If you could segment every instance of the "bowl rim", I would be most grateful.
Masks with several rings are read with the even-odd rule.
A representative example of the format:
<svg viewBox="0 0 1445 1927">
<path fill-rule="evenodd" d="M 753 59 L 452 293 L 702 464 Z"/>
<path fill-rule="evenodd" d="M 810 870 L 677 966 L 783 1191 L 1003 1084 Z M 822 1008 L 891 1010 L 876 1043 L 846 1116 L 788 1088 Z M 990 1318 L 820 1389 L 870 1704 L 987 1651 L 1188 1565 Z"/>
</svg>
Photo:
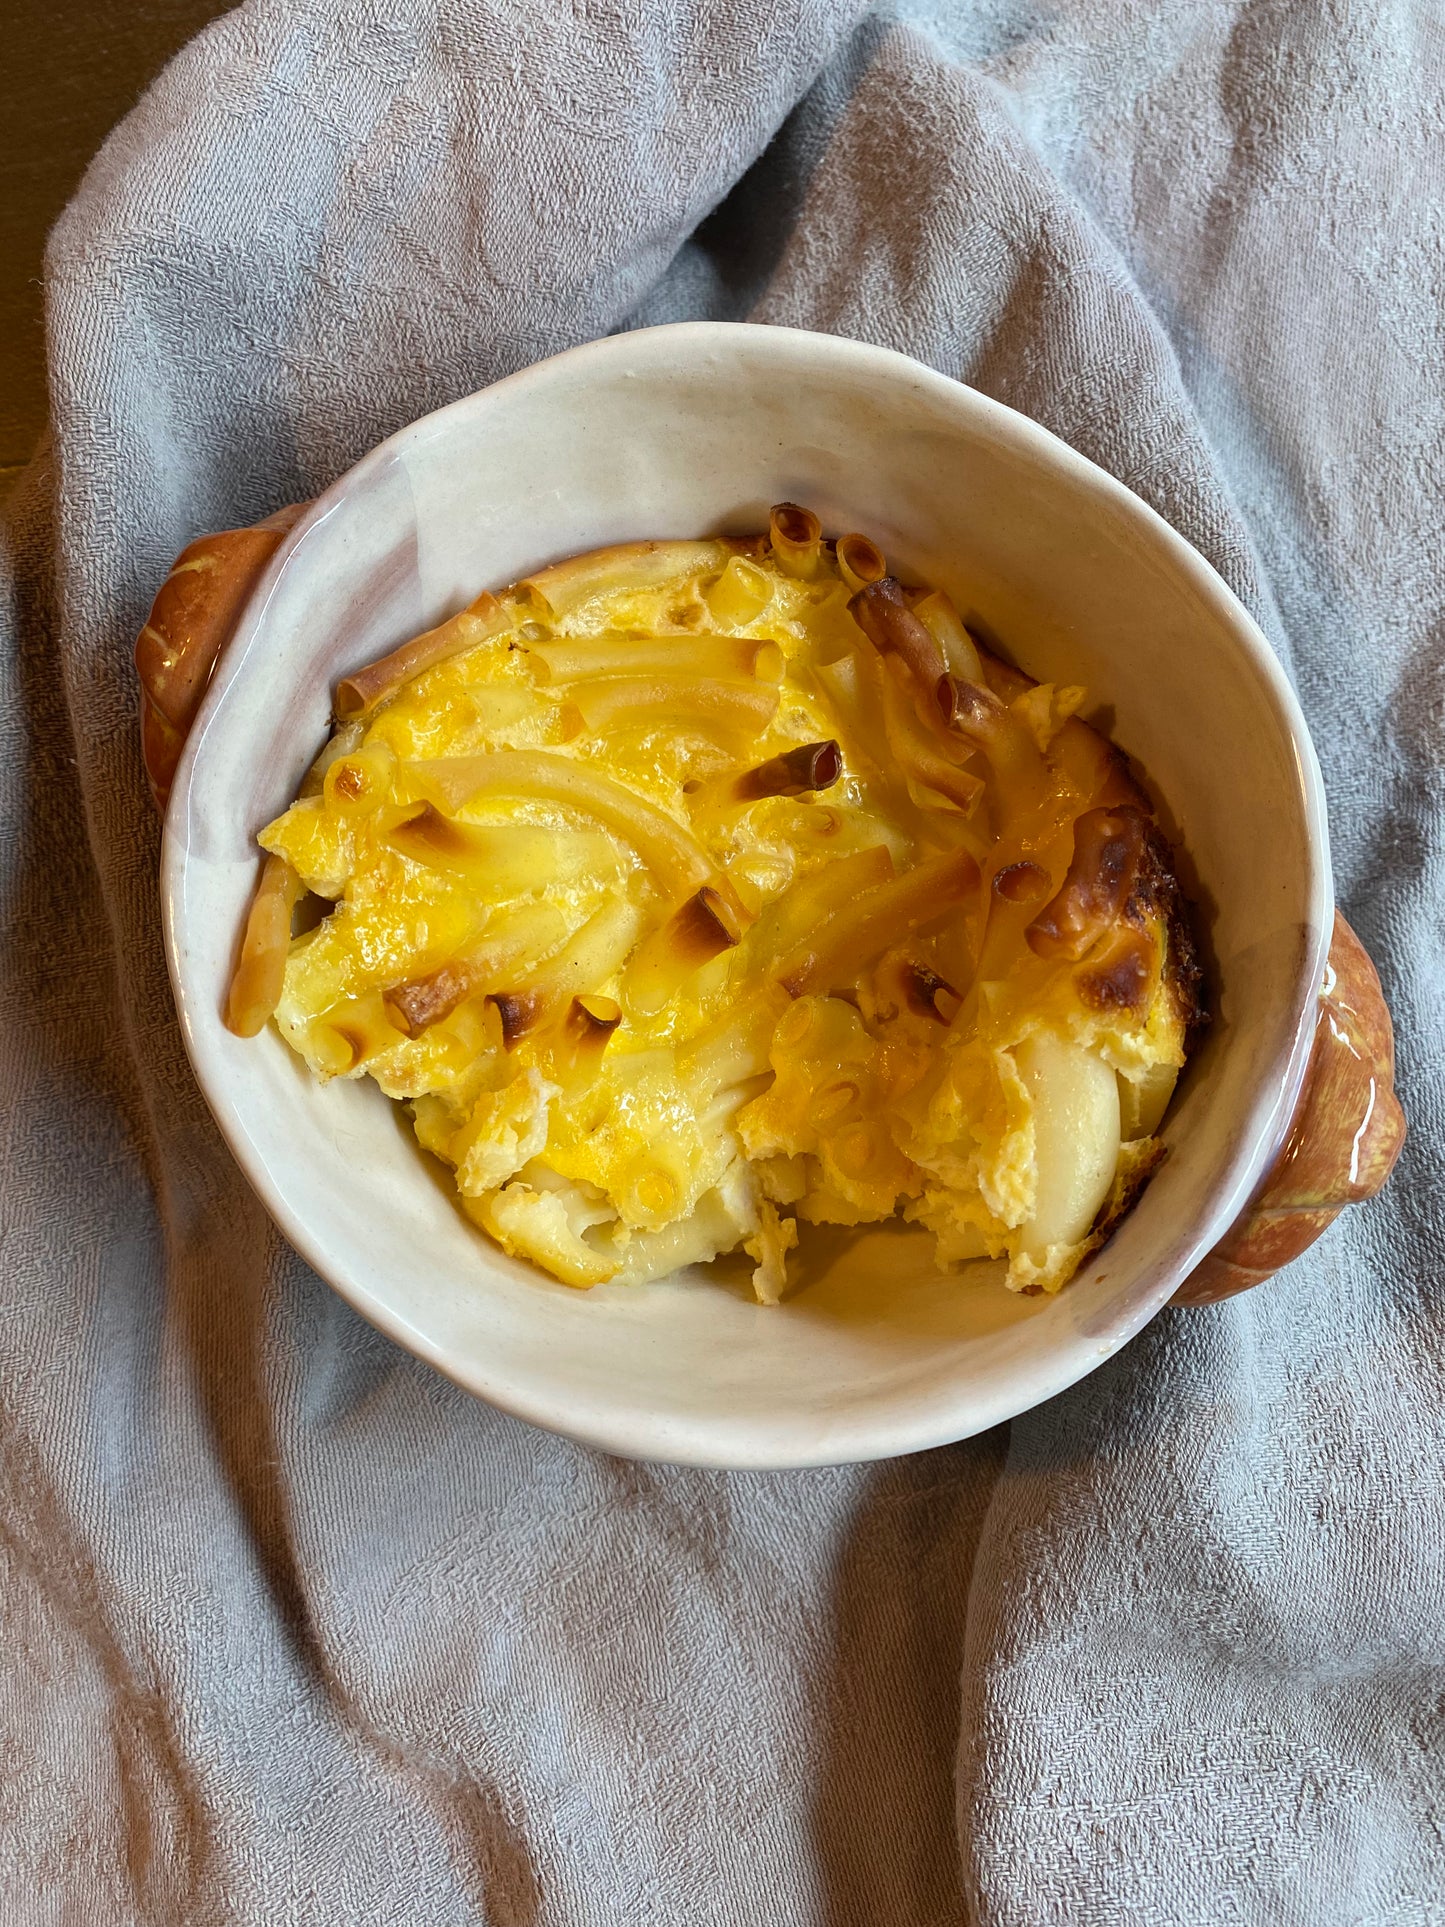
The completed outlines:
<svg viewBox="0 0 1445 1927">
<path fill-rule="evenodd" d="M 561 351 L 417 418 L 373 447 L 315 498 L 286 533 L 249 596 L 210 682 L 179 762 L 163 827 L 160 878 L 164 947 L 182 1038 L 201 1093 L 244 1176 L 292 1247 L 344 1300 L 386 1335 L 462 1387 L 510 1415 L 607 1452 L 640 1459 L 742 1470 L 780 1470 L 878 1459 L 960 1440 L 1045 1403 L 1088 1374 L 1143 1329 L 1254 1196 L 1285 1139 L 1308 1068 L 1319 989 L 1326 968 L 1334 906 L 1327 813 L 1320 765 L 1297 696 L 1263 631 L 1214 567 L 1143 498 L 1032 418 L 898 351 L 837 335 L 758 323 L 691 321 L 623 331 Z M 1035 1366 L 1036 1379 L 1021 1402 L 1016 1392 L 968 1393 L 968 1419 L 910 1421 L 906 1413 L 889 1419 L 887 1439 L 875 1414 L 853 1429 L 840 1422 L 817 1451 L 749 1442 L 705 1419 L 684 1422 L 643 1409 L 593 1404 L 502 1381 L 444 1349 L 321 1248 L 272 1175 L 271 1167 L 227 1099 L 228 1070 L 212 1063 L 195 1007 L 210 1000 L 187 981 L 183 940 L 188 819 L 194 766 L 212 720 L 244 663 L 276 590 L 300 547 L 362 485 L 403 451 L 493 402 L 555 378 L 652 354 L 660 361 L 741 340 L 783 357 L 820 358 L 895 382 L 901 375 L 956 410 L 962 401 L 989 433 L 1121 511 L 1149 536 L 1241 646 L 1270 697 L 1291 745 L 1311 864 L 1308 895 L 1315 922 L 1301 948 L 1295 984 L 1293 1038 L 1275 1104 L 1255 1123 L 1253 1138 L 1211 1192 L 1211 1203 L 1169 1260 L 1144 1269 L 1150 1282 L 1105 1329 L 1078 1336 Z"/>
</svg>

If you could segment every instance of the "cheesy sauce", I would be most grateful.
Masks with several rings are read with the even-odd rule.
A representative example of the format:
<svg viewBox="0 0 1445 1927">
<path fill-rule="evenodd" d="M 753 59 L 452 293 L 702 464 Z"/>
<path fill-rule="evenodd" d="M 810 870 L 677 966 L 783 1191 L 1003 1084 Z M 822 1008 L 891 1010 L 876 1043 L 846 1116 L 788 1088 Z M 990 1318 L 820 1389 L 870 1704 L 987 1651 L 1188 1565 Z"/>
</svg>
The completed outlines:
<svg viewBox="0 0 1445 1927">
<path fill-rule="evenodd" d="M 275 959 L 275 991 L 234 1027 L 254 1030 L 267 1013 L 319 1078 L 367 1076 L 410 1110 L 419 1143 L 453 1168 L 462 1208 L 500 1246 L 572 1286 L 648 1280 L 744 1246 L 761 1301 L 778 1300 L 800 1224 L 862 1225 L 899 1214 L 933 1233 L 941 1263 L 1000 1257 L 1013 1289 L 1056 1291 L 1123 1208 L 1159 1154 L 1154 1135 L 1198 1017 L 1197 972 L 1167 848 L 1123 759 L 1077 717 L 1084 691 L 1038 683 L 979 648 L 946 596 L 898 584 L 866 537 L 826 542 L 810 513 L 782 504 L 765 539 L 636 544 L 563 563 L 473 607 L 337 690 L 338 729 L 295 805 L 261 832 L 282 917 L 303 888 L 326 910 Z"/>
</svg>

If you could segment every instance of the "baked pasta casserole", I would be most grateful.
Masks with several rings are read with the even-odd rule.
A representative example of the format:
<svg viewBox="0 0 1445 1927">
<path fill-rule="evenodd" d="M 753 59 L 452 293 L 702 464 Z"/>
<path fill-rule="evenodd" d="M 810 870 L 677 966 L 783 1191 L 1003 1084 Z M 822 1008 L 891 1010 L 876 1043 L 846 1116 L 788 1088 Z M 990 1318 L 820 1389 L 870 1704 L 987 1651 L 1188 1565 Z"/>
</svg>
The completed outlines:
<svg viewBox="0 0 1445 1927">
<path fill-rule="evenodd" d="M 1127 1207 L 1161 1154 L 1156 1133 L 1201 1015 L 1199 968 L 1170 848 L 1126 759 L 1080 717 L 1084 689 L 1036 681 L 982 645 L 945 593 L 900 582 L 865 535 L 826 540 L 812 512 L 783 503 L 758 539 L 641 542 L 565 560 L 474 604 L 335 689 L 335 730 L 293 805 L 259 834 L 267 858 L 232 987 L 227 1022 L 245 1036 L 271 1022 L 320 1079 L 369 1077 L 409 1109 L 419 1144 L 452 1168 L 463 1210 L 497 1244 L 571 1286 L 644 1282 L 742 1246 L 761 1302 L 779 1300 L 800 1226 L 907 1219 L 932 1233 L 942 1265 L 997 1258 L 1013 1290 L 1056 1292 Z"/>
</svg>

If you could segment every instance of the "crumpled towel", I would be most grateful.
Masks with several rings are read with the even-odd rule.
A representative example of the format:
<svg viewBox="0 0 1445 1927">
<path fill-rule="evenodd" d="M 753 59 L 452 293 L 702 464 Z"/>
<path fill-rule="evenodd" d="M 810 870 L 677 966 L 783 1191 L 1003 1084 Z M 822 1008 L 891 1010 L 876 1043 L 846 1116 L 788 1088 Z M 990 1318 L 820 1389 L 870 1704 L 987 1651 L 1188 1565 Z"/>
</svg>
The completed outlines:
<svg viewBox="0 0 1445 1927">
<path fill-rule="evenodd" d="M 845 0 L 667 5 L 661 0 L 252 0 L 186 49 L 108 143 L 53 237 L 48 264 L 52 435 L 14 501 L 3 684 L 0 1297 L 0 1917 L 28 1923 L 493 1923 L 495 1927 L 853 1927 L 1438 1923 L 1445 1919 L 1445 1320 L 1441 1300 L 1445 524 L 1440 328 L 1445 47 L 1426 10 L 1276 0 L 1163 9 L 1004 0 L 870 12 Z M 1032 414 L 1159 507 L 1249 601 L 1295 676 L 1326 770 L 1342 904 L 1379 962 L 1397 1021 L 1411 1141 L 1393 1185 L 1272 1286 L 1212 1311 L 1168 1312 L 1085 1384 L 991 1437 L 893 1464 L 786 1476 L 727 1476 L 614 1462 L 491 1413 L 376 1336 L 284 1248 L 232 1167 L 187 1072 L 161 962 L 151 821 L 137 753 L 128 646 L 168 560 L 191 537 L 314 493 L 384 434 L 536 357 L 615 328 L 692 315 L 831 329 L 900 348 Z"/>
</svg>

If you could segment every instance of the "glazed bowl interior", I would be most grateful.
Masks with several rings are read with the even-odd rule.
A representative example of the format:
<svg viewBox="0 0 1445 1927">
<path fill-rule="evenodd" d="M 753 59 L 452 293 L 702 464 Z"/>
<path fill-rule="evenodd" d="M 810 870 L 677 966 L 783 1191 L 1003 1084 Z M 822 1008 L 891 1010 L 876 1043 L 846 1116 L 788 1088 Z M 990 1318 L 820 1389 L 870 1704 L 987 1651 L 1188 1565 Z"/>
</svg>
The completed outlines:
<svg viewBox="0 0 1445 1927">
<path fill-rule="evenodd" d="M 291 1242 L 364 1315 L 478 1394 L 521 1416 L 623 1454 L 740 1466 L 798 1465 L 886 1455 L 968 1435 L 1025 1409 L 1087 1373 L 1138 1329 L 1230 1223 L 1276 1151 L 1303 1074 L 1332 909 L 1319 773 L 1295 702 L 1265 642 L 1215 574 L 1136 498 L 1032 423 L 903 357 L 855 343 L 783 330 L 698 324 L 617 336 L 543 364 L 414 424 L 341 479 L 299 522 L 252 599 L 187 748 L 168 817 L 162 872 L 168 951 L 187 1044 L 206 1097 L 243 1168 Z M 1215 1022 L 1169 1113 L 1167 1160 L 1114 1238 L 1057 1298 L 1015 1298 L 988 1265 L 940 1275 L 924 1233 L 893 1228 L 805 1237 L 802 1290 L 777 1310 L 753 1305 L 736 1262 L 646 1287 L 573 1291 L 502 1255 L 453 1206 L 449 1175 L 418 1151 L 396 1107 L 366 1081 L 319 1085 L 273 1032 L 240 1042 L 218 1015 L 256 872 L 255 831 L 286 806 L 327 731 L 333 682 L 474 597 L 552 559 L 618 540 L 757 530 L 785 497 L 815 507 L 829 532 L 866 531 L 902 574 L 940 585 L 1035 677 L 1088 685 L 1095 717 L 1142 766 L 1185 853 L 1210 957 Z"/>
</svg>

